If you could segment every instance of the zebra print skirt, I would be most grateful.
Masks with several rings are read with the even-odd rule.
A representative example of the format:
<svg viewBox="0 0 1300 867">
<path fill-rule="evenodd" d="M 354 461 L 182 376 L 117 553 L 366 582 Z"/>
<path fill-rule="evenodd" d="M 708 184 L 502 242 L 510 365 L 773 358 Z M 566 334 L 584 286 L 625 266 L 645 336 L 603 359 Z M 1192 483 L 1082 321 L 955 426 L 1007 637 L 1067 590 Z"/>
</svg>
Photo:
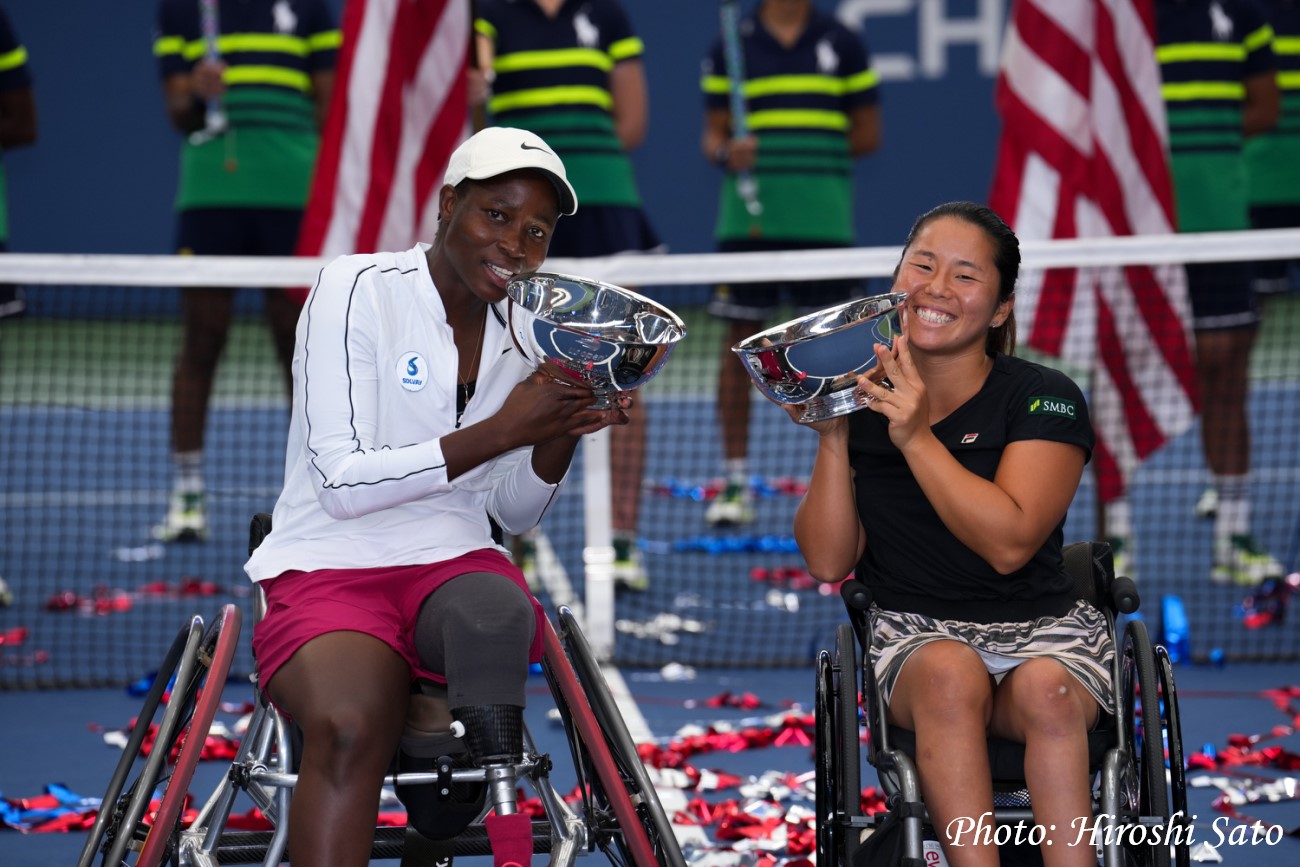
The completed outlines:
<svg viewBox="0 0 1300 867">
<path fill-rule="evenodd" d="M 940 620 L 917 614 L 883 610 L 873 605 L 871 611 L 873 634 L 870 659 L 887 703 L 903 665 L 917 649 L 932 641 L 955 640 L 970 646 L 979 653 L 991 675 L 999 677 L 1027 659 L 1046 657 L 1058 660 L 1088 691 L 1104 710 L 1114 710 L 1112 675 L 1115 649 L 1103 614 L 1086 601 L 1080 600 L 1062 617 L 1043 617 L 1034 621 L 986 624 L 952 620 Z"/>
</svg>

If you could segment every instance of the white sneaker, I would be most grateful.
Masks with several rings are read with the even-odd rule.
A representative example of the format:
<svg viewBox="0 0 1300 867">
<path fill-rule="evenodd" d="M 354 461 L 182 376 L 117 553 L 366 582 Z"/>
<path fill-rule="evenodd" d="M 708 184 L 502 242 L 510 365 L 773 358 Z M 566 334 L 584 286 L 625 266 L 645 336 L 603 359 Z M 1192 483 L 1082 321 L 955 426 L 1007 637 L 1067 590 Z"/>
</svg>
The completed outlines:
<svg viewBox="0 0 1300 867">
<path fill-rule="evenodd" d="M 728 483 L 726 487 L 711 503 L 705 514 L 706 523 L 711 526 L 737 526 L 754 522 L 753 496 L 747 484 L 733 481 Z"/>
<path fill-rule="evenodd" d="M 1219 501 L 1218 493 L 1216 487 L 1210 486 L 1205 489 L 1198 499 L 1194 507 L 1194 513 L 1197 518 L 1206 519 L 1210 519 L 1217 516 Z"/>
<path fill-rule="evenodd" d="M 1257 585 L 1268 579 L 1281 579 L 1284 574 L 1282 564 L 1254 540 L 1253 536 L 1244 534 L 1216 540 L 1214 563 L 1211 574 L 1212 583 L 1220 584 Z"/>
<path fill-rule="evenodd" d="M 193 542 L 207 540 L 209 533 L 206 520 L 205 493 L 201 491 L 185 493 L 174 492 L 171 496 L 168 511 L 162 522 L 151 528 L 151 534 L 155 539 L 165 542 Z"/>
</svg>

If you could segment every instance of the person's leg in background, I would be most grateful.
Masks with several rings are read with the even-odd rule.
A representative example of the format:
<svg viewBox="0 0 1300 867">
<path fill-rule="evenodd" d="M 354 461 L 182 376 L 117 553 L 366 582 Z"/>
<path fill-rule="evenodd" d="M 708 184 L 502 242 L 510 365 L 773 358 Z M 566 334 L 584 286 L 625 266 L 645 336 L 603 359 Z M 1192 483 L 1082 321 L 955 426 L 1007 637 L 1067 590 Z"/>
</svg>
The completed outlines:
<svg viewBox="0 0 1300 867">
<path fill-rule="evenodd" d="M 1257 584 L 1264 579 L 1283 576 L 1280 563 L 1260 545 L 1253 534 L 1250 498 L 1250 426 L 1248 414 L 1250 360 L 1260 321 L 1249 267 L 1238 263 L 1213 263 L 1187 266 L 1189 289 L 1192 303 L 1198 385 L 1201 393 L 1201 445 L 1217 494 L 1211 579 L 1217 583 Z"/>
<path fill-rule="evenodd" d="M 292 363 L 297 323 L 301 310 L 300 304 L 283 288 L 270 288 L 263 291 L 263 314 L 269 329 L 276 355 L 282 369 L 287 394 L 292 399 Z M 292 256 L 295 252 L 303 214 L 302 209 L 284 208 L 265 208 L 249 212 L 249 219 L 256 228 L 252 241 L 254 255 L 281 256 Z"/>
<path fill-rule="evenodd" d="M 1300 259 L 1286 260 L 1265 260 L 1254 263 L 1254 274 L 1252 286 L 1261 311 L 1268 303 L 1268 299 L 1288 293 L 1300 292 Z M 1252 229 L 1271 229 L 1300 227 L 1300 205 L 1257 205 L 1250 208 Z M 1197 517 L 1205 519 L 1216 518 L 1219 501 L 1219 491 L 1213 484 L 1203 490 L 1194 508 Z"/>
<path fill-rule="evenodd" d="M 173 372 L 171 396 L 171 460 L 173 476 L 168 508 L 164 519 L 150 530 L 154 538 L 167 542 L 192 542 L 207 539 L 206 484 L 204 473 L 204 447 L 207 413 L 217 367 L 227 341 L 233 311 L 234 289 L 189 287 L 181 289 L 182 341 Z M 244 252 L 245 227 L 241 225 L 241 209 L 202 208 L 181 211 L 178 216 L 177 250 L 180 255 L 237 255 Z"/>
<path fill-rule="evenodd" d="M 171 434 L 173 485 L 168 511 L 162 523 L 154 527 L 153 535 L 161 541 L 191 542 L 206 539 L 208 532 L 206 517 L 206 485 L 203 466 L 206 419 L 217 366 L 227 341 L 234 300 L 234 290 L 192 287 L 182 290 L 182 343 L 173 376 L 172 391 Z"/>
<path fill-rule="evenodd" d="M 229 337 L 236 292 L 231 289 L 190 287 L 182 290 L 183 341 L 173 374 L 171 428 L 173 483 L 167 515 L 151 532 L 160 541 L 193 542 L 208 538 L 204 457 L 206 424 L 216 372 Z M 293 255 L 303 212 L 295 209 L 214 208 L 181 211 L 178 244 L 181 254 L 208 255 Z M 291 365 L 299 306 L 283 289 L 274 288 L 263 291 L 263 309 L 288 395 L 292 394 Z"/>
<path fill-rule="evenodd" d="M 638 406 L 638 411 L 630 414 L 628 424 L 614 427 L 611 433 L 612 526 L 615 557 L 613 578 L 621 585 L 642 591 L 648 587 L 648 578 L 640 558 L 638 542 L 639 513 L 646 459 L 646 422 L 644 406 Z"/>
<path fill-rule="evenodd" d="M 25 297 L 22 291 L 17 285 L 9 283 L 0 283 L 0 319 L 22 316 L 26 309 Z M 7 252 L 7 242 L 0 240 L 0 253 Z"/>
<path fill-rule="evenodd" d="M 749 461 L 751 396 L 753 385 L 748 373 L 731 350 L 733 346 L 763 329 L 763 323 L 770 321 L 784 300 L 794 306 L 794 316 L 808 315 L 862 296 L 865 288 L 860 280 L 791 281 L 718 286 L 708 308 L 709 312 L 725 320 L 726 328 L 718 379 L 718 416 L 721 429 L 726 486 L 706 511 L 706 522 L 712 526 L 734 526 L 751 523 L 755 518 Z M 762 252 L 792 250 L 824 249 L 827 245 L 808 242 L 782 242 L 760 240 L 726 242 L 718 246 L 722 252 Z"/>
<path fill-rule="evenodd" d="M 744 296 L 738 299 L 735 286 L 719 285 L 709 306 L 709 312 L 723 319 L 725 326 L 718 371 L 717 409 L 724 463 L 725 486 L 711 502 L 705 514 L 706 524 L 717 527 L 738 526 L 752 523 L 755 517 L 748 462 L 749 430 L 752 385 L 748 374 L 731 350 L 733 346 L 761 329 L 769 311 L 764 302 L 779 291 L 774 284 L 750 284 L 744 287 Z"/>
<path fill-rule="evenodd" d="M 639 516 L 647 449 L 647 406 L 639 404 L 628 425 L 615 426 L 610 430 L 611 468 L 611 519 L 614 553 L 613 578 L 617 585 L 643 591 L 649 585 L 638 543 Z M 573 215 L 564 217 L 557 225 L 548 253 L 549 258 L 588 258 L 612 255 L 636 255 L 662 251 L 663 247 L 641 208 L 629 206 L 592 205 L 582 207 Z M 514 558 L 532 582 L 536 581 L 536 531 L 531 531 L 514 544 Z M 621 287 L 642 294 L 636 286 Z"/>
</svg>

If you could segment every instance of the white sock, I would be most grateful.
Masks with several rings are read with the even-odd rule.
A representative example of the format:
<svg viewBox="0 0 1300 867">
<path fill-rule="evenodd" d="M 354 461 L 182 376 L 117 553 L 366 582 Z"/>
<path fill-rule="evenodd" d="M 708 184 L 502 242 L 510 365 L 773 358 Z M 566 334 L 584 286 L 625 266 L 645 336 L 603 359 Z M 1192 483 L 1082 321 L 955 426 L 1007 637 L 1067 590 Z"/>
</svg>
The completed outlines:
<svg viewBox="0 0 1300 867">
<path fill-rule="evenodd" d="M 1214 534 L 1216 539 L 1225 539 L 1235 535 L 1247 535 L 1250 531 L 1251 513 L 1249 497 L 1249 475 L 1215 475 L 1215 485 L 1219 494 L 1219 502 Z"/>
<path fill-rule="evenodd" d="M 727 478 L 730 481 L 743 483 L 748 481 L 747 458 L 743 457 L 741 458 L 729 458 L 725 460 L 724 465 Z"/>
<path fill-rule="evenodd" d="M 203 476 L 203 454 L 201 450 L 186 452 L 173 452 L 172 461 L 174 472 L 174 479 L 173 490 L 177 493 L 194 493 L 201 492 L 206 488 Z"/>
</svg>

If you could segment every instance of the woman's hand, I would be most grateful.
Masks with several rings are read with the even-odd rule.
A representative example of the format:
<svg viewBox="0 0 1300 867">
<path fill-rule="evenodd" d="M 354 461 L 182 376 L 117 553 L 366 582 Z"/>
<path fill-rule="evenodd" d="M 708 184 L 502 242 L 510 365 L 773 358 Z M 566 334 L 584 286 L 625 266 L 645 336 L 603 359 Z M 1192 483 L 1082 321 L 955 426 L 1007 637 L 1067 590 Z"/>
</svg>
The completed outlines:
<svg viewBox="0 0 1300 867">
<path fill-rule="evenodd" d="M 596 396 L 589 387 L 573 380 L 549 363 L 541 366 L 514 387 L 498 414 L 508 421 L 517 445 L 536 445 L 561 436 L 576 438 L 614 424 L 626 424 L 633 401 L 629 395 L 619 393 L 616 397 L 617 408 L 606 410 L 589 409 Z"/>
<path fill-rule="evenodd" d="M 925 386 L 912 360 L 906 334 L 896 339 L 892 350 L 881 343 L 874 346 L 878 364 L 873 369 L 858 378 L 858 389 L 869 398 L 868 408 L 885 416 L 889 422 L 888 430 L 891 441 L 902 451 L 919 434 L 929 430 L 928 397 Z"/>
</svg>

